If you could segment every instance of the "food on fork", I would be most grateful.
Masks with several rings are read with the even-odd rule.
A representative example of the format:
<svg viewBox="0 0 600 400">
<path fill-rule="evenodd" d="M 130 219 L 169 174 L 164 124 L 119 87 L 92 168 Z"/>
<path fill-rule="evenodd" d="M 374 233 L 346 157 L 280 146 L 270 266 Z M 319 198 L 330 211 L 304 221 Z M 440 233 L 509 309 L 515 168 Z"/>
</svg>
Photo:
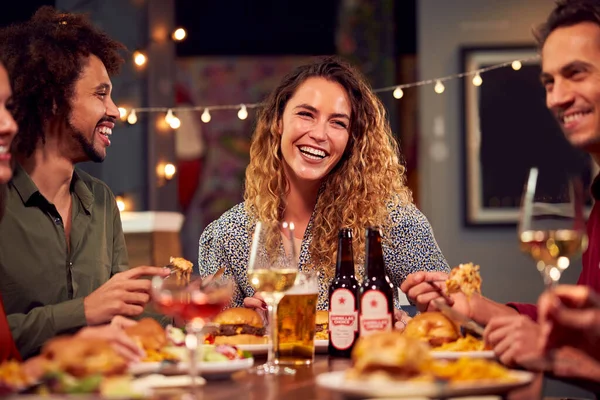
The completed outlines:
<svg viewBox="0 0 600 400">
<path fill-rule="evenodd" d="M 179 257 L 170 257 L 170 262 L 168 266 L 173 270 L 176 275 L 177 280 L 182 280 L 186 283 L 189 283 L 191 279 L 191 275 L 193 268 L 193 263 L 183 258 Z"/>
<path fill-rule="evenodd" d="M 460 338 L 460 331 L 456 325 L 444 315 L 440 312 L 426 312 L 417 315 L 409 321 L 403 332 L 405 336 L 424 341 L 434 347 L 440 346 L 446 343 L 453 342 Z"/>
<path fill-rule="evenodd" d="M 316 327 L 315 340 L 328 340 L 329 338 L 328 326 L 329 322 L 329 315 L 328 311 L 322 310 L 318 310 L 316 314 Z"/>
<path fill-rule="evenodd" d="M 447 294 L 462 292 L 469 298 L 471 297 L 473 293 L 481 293 L 481 286 L 482 280 L 479 271 L 481 266 L 471 263 L 467 263 L 465 264 L 461 264 L 451 270 L 449 277 L 446 281 L 446 288 Z"/>
<path fill-rule="evenodd" d="M 240 307 L 241 308 L 230 308 L 223 311 L 214 318 L 213 322 L 218 325 L 218 331 L 211 335 L 208 341 L 210 342 L 214 339 L 214 345 L 223 344 L 233 345 L 248 344 L 263 344 L 267 343 L 263 319 L 257 312 L 252 309 Z"/>
</svg>

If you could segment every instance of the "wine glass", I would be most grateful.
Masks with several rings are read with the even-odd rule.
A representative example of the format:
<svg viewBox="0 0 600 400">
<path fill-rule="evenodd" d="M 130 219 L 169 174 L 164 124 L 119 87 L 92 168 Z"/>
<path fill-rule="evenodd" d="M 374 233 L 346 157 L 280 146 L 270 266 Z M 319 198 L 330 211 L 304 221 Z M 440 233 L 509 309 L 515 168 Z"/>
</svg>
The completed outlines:
<svg viewBox="0 0 600 400">
<path fill-rule="evenodd" d="M 257 221 L 252 241 L 248 268 L 247 272 L 250 285 L 255 289 L 256 293 L 262 296 L 268 308 L 269 322 L 268 327 L 269 331 L 268 358 L 266 363 L 252 369 L 251 373 L 262 375 L 290 375 L 295 373 L 294 369 L 277 366 L 274 361 L 274 348 L 277 344 L 277 307 L 285 292 L 293 286 L 298 272 L 298 260 L 294 242 L 294 224 L 285 222 L 269 224 L 264 222 Z"/>
<path fill-rule="evenodd" d="M 583 186 L 580 178 L 563 171 L 559 172 L 556 168 L 541 170 L 537 168 L 531 168 L 525 187 L 521 208 L 518 231 L 521 250 L 531 256 L 537 263 L 537 269 L 542 275 L 546 289 L 551 289 L 557 284 L 563 272 L 570 264 L 572 258 L 585 251 L 587 247 L 587 237 L 583 212 L 584 204 L 584 195 Z"/>
<path fill-rule="evenodd" d="M 166 315 L 185 321 L 186 334 L 185 339 L 185 345 L 189 352 L 189 372 L 192 382 L 191 391 L 196 392 L 197 384 L 196 380 L 203 355 L 202 353 L 204 340 L 203 330 L 207 323 L 213 318 L 231 301 L 232 291 L 232 286 L 229 280 L 207 278 L 203 279 L 196 277 L 189 281 L 172 274 L 165 278 L 155 276 L 152 280 L 152 300 L 158 311 Z"/>
</svg>

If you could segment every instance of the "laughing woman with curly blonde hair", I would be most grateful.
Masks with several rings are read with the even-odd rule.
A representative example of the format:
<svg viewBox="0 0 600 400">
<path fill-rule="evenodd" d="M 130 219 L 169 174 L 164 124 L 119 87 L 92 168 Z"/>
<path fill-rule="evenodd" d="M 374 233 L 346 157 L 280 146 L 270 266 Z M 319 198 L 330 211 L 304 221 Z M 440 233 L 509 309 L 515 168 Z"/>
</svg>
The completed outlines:
<svg viewBox="0 0 600 400">
<path fill-rule="evenodd" d="M 405 186 L 405 170 L 399 159 L 399 148 L 393 136 L 382 104 L 359 73 L 347 64 L 334 58 L 326 59 L 299 67 L 285 78 L 269 97 L 260 112 L 250 148 L 250 163 L 246 171 L 244 202 L 233 207 L 206 228 L 199 242 L 199 271 L 202 276 L 213 274 L 221 267 L 225 267 L 225 275 L 234 278 L 236 289 L 232 306 L 261 307 L 261 301 L 251 298 L 255 294 L 246 276 L 252 233 L 257 220 L 269 223 L 293 221 L 296 227 L 294 240 L 300 252 L 299 271 L 315 270 L 320 272 L 319 309 L 328 309 L 327 291 L 335 270 L 338 230 L 350 227 L 354 233 L 354 257 L 358 266 L 357 276 L 361 278 L 365 247 L 364 228 L 375 225 L 382 228 L 386 271 L 391 280 L 398 288 L 408 274 L 421 270 L 435 270 L 448 271 L 448 265 L 435 240 L 427 219 L 413 204 L 410 190 Z M 400 307 L 395 295 L 395 307 Z"/>
</svg>

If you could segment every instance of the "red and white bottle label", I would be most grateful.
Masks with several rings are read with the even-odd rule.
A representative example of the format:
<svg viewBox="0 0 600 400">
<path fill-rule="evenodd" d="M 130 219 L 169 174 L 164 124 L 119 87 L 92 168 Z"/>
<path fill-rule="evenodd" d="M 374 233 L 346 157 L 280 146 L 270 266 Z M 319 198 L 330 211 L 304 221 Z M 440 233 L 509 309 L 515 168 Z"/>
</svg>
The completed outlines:
<svg viewBox="0 0 600 400">
<path fill-rule="evenodd" d="M 338 350 L 345 350 L 349 348 L 353 345 L 355 337 L 355 333 L 358 329 L 358 313 L 355 307 L 355 297 L 351 291 L 347 289 L 336 289 L 333 293 L 330 299 L 329 326 L 329 335 L 331 344 Z"/>
<path fill-rule="evenodd" d="M 392 330 L 392 316 L 388 309 L 388 301 L 386 297 L 382 292 L 375 290 L 369 290 L 361 297 L 360 330 L 360 336 L 367 336 L 373 333 Z"/>
</svg>

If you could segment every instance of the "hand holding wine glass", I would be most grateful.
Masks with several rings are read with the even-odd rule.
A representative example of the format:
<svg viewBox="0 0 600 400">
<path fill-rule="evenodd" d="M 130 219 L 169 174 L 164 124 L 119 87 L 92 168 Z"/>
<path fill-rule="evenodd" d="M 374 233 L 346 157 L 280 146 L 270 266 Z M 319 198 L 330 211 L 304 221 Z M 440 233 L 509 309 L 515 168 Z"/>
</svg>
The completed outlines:
<svg viewBox="0 0 600 400">
<path fill-rule="evenodd" d="M 287 368 L 279 368 L 274 362 L 273 350 L 277 340 L 277 326 L 276 322 L 277 306 L 286 291 L 293 286 L 298 272 L 298 260 L 294 240 L 294 224 L 285 222 L 270 224 L 258 221 L 256 225 L 252 241 L 249 263 L 247 273 L 250 284 L 266 303 L 269 315 L 269 329 L 270 337 L 268 359 L 266 364 L 257 367 L 251 371 L 257 374 L 294 374 L 294 370 Z"/>
<path fill-rule="evenodd" d="M 585 251 L 587 247 L 587 238 L 583 213 L 584 201 L 583 187 L 580 178 L 572 175 L 557 173 L 554 169 L 551 171 L 532 168 L 529 174 L 522 202 L 519 226 L 519 237 L 521 250 L 531 256 L 537 263 L 537 268 L 540 272 L 548 289 L 552 288 L 558 283 L 563 271 L 570 265 L 572 258 Z"/>
</svg>

